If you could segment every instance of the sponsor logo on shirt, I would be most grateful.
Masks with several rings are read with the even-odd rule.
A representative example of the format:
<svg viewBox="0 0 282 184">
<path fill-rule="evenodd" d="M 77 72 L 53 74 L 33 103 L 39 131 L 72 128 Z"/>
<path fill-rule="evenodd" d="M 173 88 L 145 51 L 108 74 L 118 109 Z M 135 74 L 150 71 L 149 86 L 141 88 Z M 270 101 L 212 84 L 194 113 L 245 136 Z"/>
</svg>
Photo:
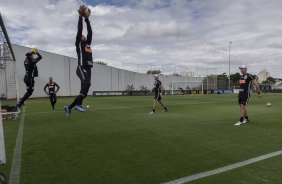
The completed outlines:
<svg viewBox="0 0 282 184">
<path fill-rule="evenodd" d="M 239 83 L 241 84 L 245 84 L 247 82 L 244 80 L 240 80 Z"/>
<path fill-rule="evenodd" d="M 85 50 L 86 52 L 91 53 L 92 53 L 92 50 L 90 46 L 89 47 L 87 46 L 86 45 Z"/>
</svg>

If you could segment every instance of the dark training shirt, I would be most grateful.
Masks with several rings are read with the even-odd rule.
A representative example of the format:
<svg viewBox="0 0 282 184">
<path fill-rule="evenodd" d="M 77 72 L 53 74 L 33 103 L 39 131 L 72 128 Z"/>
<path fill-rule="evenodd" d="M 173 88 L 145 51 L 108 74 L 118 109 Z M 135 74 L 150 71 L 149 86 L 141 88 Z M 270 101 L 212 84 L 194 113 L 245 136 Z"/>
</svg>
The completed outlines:
<svg viewBox="0 0 282 184">
<path fill-rule="evenodd" d="M 250 92 L 251 90 L 252 81 L 254 80 L 254 76 L 250 74 L 246 73 L 247 74 L 241 75 L 239 82 L 241 91 L 240 89 L 240 92 Z"/>
<path fill-rule="evenodd" d="M 60 88 L 58 84 L 54 82 L 51 83 L 49 82 L 45 85 L 44 90 L 47 94 L 46 88 L 48 87 L 49 93 L 49 94 L 53 94 L 55 91 L 55 87 L 57 87 L 56 93 L 58 91 L 59 91 Z"/>
<path fill-rule="evenodd" d="M 37 55 L 38 57 L 35 59 L 31 59 L 27 57 L 25 61 L 24 60 L 24 64 L 26 72 L 26 74 L 25 75 L 29 77 L 36 77 L 38 76 L 38 72 L 37 68 L 36 63 L 42 59 L 42 57 L 38 52 Z"/>
<path fill-rule="evenodd" d="M 155 88 L 155 94 L 157 94 L 161 92 L 161 86 L 162 84 L 160 80 L 155 80 L 154 84 Z"/>
</svg>

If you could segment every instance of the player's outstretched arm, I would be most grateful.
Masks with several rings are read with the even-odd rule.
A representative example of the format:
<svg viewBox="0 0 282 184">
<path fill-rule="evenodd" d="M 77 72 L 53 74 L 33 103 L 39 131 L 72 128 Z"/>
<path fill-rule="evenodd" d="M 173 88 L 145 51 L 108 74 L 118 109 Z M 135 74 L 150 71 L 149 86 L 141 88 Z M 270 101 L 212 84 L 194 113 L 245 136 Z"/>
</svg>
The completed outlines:
<svg viewBox="0 0 282 184">
<path fill-rule="evenodd" d="M 78 25 L 76 38 L 76 42 L 75 43 L 76 47 L 79 47 L 79 44 L 81 40 L 83 28 L 83 24 L 82 19 L 83 19 L 81 15 L 82 14 L 79 14 Z"/>
<path fill-rule="evenodd" d="M 93 35 L 91 25 L 89 19 L 87 18 L 85 18 L 85 20 L 87 27 L 87 33 L 88 31 L 87 36 L 87 41 L 86 41 L 88 45 L 91 45 L 92 39 L 92 33 Z"/>
<path fill-rule="evenodd" d="M 79 13 L 78 28 L 76 38 L 75 44 L 76 48 L 76 50 L 78 58 L 80 58 L 80 47 L 79 47 L 81 40 L 83 27 L 82 18 L 82 17 Z"/>
</svg>

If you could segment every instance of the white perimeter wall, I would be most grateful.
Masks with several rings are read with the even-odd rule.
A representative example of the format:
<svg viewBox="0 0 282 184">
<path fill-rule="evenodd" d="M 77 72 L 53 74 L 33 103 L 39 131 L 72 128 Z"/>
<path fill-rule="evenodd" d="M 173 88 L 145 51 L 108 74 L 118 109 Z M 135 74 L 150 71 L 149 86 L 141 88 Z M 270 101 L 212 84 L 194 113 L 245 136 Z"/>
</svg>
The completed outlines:
<svg viewBox="0 0 282 184">
<path fill-rule="evenodd" d="M 35 89 L 32 98 L 41 97 L 47 97 L 43 89 L 49 79 L 49 77 L 53 77 L 53 81 L 57 83 L 61 87 L 57 95 L 60 96 L 75 96 L 79 94 L 80 88 L 80 80 L 76 75 L 77 59 L 65 56 L 47 52 L 39 50 L 39 51 L 43 58 L 37 65 L 39 73 L 39 76 L 35 78 Z M 124 91 L 127 85 L 131 85 L 133 84 L 136 90 L 139 90 L 141 85 L 145 86 L 149 89 L 153 87 L 154 80 L 152 75 L 142 74 L 134 72 L 124 70 L 108 66 L 98 64 L 94 64 L 92 71 L 91 86 L 88 95 L 92 95 L 92 91 Z M 24 62 L 26 53 L 29 52 L 30 48 L 12 44 L 16 59 L 17 77 L 19 89 L 19 97 L 22 97 L 26 91 L 26 87 L 23 81 L 25 73 Z M 160 76 L 160 80 L 161 80 L 165 89 L 169 89 L 169 86 L 172 81 L 202 81 L 202 78 L 183 77 L 173 76 Z"/>
</svg>

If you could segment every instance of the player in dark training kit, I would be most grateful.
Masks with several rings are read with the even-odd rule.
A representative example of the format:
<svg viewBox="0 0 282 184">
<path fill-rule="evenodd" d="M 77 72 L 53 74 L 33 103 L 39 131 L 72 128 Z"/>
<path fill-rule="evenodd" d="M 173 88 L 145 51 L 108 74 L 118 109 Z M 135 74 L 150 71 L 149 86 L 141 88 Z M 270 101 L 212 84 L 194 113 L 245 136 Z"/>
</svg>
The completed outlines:
<svg viewBox="0 0 282 184">
<path fill-rule="evenodd" d="M 254 76 L 248 73 L 247 72 L 247 67 L 244 65 L 238 68 L 240 69 L 242 74 L 239 81 L 240 87 L 239 95 L 238 96 L 238 100 L 240 107 L 240 120 L 234 125 L 242 125 L 248 122 L 249 122 L 246 107 L 248 104 L 248 103 L 250 96 L 252 84 L 253 83 L 258 91 L 258 97 L 261 98 L 262 96 L 259 87 L 258 83 Z"/>
<path fill-rule="evenodd" d="M 71 110 L 74 106 L 77 111 L 84 112 L 87 111 L 83 108 L 82 103 L 83 99 L 87 96 L 89 89 L 91 85 L 91 69 L 93 66 L 93 61 L 91 45 L 92 39 L 92 30 L 89 19 L 88 18 L 84 18 L 85 21 L 87 26 L 87 31 L 88 33 L 86 38 L 83 34 L 82 36 L 83 24 L 83 12 L 85 8 L 85 6 L 81 6 L 79 10 L 78 11 L 79 15 L 78 24 L 78 30 L 77 32 L 75 45 L 78 58 L 78 66 L 76 70 L 76 74 L 79 78 L 81 82 L 81 88 L 80 93 L 75 99 L 69 106 L 65 106 L 66 115 L 69 119 L 70 118 Z"/>
<path fill-rule="evenodd" d="M 179 87 L 178 88 L 180 91 L 181 92 L 181 96 L 185 95 L 184 94 L 184 92 L 183 88 Z"/>
<path fill-rule="evenodd" d="M 49 96 L 49 98 L 54 112 L 55 110 L 55 106 L 57 99 L 56 93 L 58 92 L 60 88 L 58 84 L 55 82 L 53 82 L 53 78 L 51 77 L 50 76 L 49 81 L 45 86 L 44 89 L 45 93 Z M 48 92 L 47 93 L 46 88 L 48 88 Z M 57 90 L 55 89 L 57 86 Z"/>
<path fill-rule="evenodd" d="M 162 101 L 161 95 L 162 91 L 162 84 L 160 80 L 158 79 L 158 75 L 154 75 L 155 83 L 154 81 L 154 86 L 152 90 L 152 93 L 154 90 L 155 94 L 155 95 L 153 103 L 153 110 L 148 114 L 155 114 L 155 112 L 157 101 L 161 104 L 164 109 L 162 112 L 166 112 L 168 111 L 166 107 Z"/>
<path fill-rule="evenodd" d="M 21 100 L 17 103 L 17 107 L 21 110 L 24 103 L 32 94 L 34 90 L 34 86 L 35 82 L 33 78 L 38 77 L 38 71 L 36 63 L 40 61 L 42 58 L 43 57 L 39 54 L 37 49 L 31 49 L 31 52 L 26 53 L 26 58 L 24 62 L 24 64 L 26 72 L 24 79 L 27 89 L 27 91 Z M 34 58 L 34 54 L 38 55 L 37 56 L 37 58 Z"/>
</svg>

